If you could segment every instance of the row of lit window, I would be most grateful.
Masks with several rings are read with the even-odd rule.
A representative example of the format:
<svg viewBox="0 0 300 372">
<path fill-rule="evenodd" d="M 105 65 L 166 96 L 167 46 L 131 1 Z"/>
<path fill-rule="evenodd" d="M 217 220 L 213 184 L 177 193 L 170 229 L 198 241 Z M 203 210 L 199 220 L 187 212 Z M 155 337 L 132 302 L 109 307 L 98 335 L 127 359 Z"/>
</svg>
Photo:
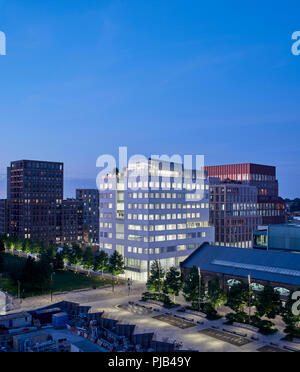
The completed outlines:
<svg viewBox="0 0 300 372">
<path fill-rule="evenodd" d="M 149 215 L 145 214 L 128 214 L 127 218 L 129 219 L 127 220 L 152 221 L 169 220 L 173 220 L 180 219 L 178 220 L 185 219 L 191 219 L 200 218 L 202 214 L 198 213 L 185 213 L 183 214 L 161 214 L 163 215 L 157 214 L 153 214 Z"/>
</svg>

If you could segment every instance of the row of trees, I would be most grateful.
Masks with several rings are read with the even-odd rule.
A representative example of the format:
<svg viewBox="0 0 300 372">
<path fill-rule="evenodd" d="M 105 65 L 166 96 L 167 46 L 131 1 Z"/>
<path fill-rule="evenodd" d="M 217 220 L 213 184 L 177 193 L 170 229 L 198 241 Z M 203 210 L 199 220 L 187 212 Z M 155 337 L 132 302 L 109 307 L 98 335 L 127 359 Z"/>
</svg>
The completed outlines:
<svg viewBox="0 0 300 372">
<path fill-rule="evenodd" d="M 269 320 L 274 320 L 277 316 L 281 316 L 286 325 L 286 332 L 296 337 L 300 337 L 300 333 L 298 325 L 300 324 L 300 316 L 293 315 L 292 308 L 293 307 L 292 293 L 284 305 L 279 294 L 272 286 L 267 284 L 262 291 L 255 293 L 251 290 L 249 285 L 243 282 L 237 283 L 226 291 L 222 288 L 219 277 L 217 276 L 210 281 L 207 286 L 203 277 L 197 268 L 193 267 L 186 278 L 177 269 L 173 267 L 166 273 L 157 260 L 152 265 L 149 279 L 147 283 L 148 290 L 173 296 L 173 303 L 176 303 L 176 297 L 182 292 L 185 299 L 190 305 L 193 310 L 202 311 L 206 313 L 209 319 L 217 319 L 219 316 L 217 310 L 224 305 L 232 310 L 234 313 L 228 314 L 227 319 L 232 322 L 250 323 L 266 333 L 271 333 L 276 331 L 274 324 Z M 255 313 L 251 314 L 252 308 L 255 308 Z"/>
<path fill-rule="evenodd" d="M 17 252 L 21 252 L 25 254 L 34 256 L 28 258 L 28 267 L 31 268 L 33 273 L 37 274 L 35 269 L 39 266 L 48 264 L 49 268 L 44 267 L 45 276 L 45 280 L 41 280 L 40 275 L 35 275 L 43 284 L 51 277 L 51 273 L 64 269 L 68 266 L 74 267 L 78 271 L 79 268 L 83 268 L 89 272 L 90 275 L 91 271 L 97 272 L 109 273 L 114 277 L 123 274 L 125 271 L 123 256 L 116 252 L 110 256 L 104 251 L 94 253 L 91 247 L 87 247 L 85 252 L 80 245 L 74 244 L 70 247 L 65 245 L 61 250 L 55 244 L 48 246 L 43 243 L 27 239 L 23 240 L 13 237 L 1 236 L 0 238 L 1 246 L 7 251 L 12 253 Z M 28 268 L 27 273 L 22 279 L 22 281 L 29 277 L 30 270 Z M 35 257 L 40 264 L 33 265 L 34 259 Z M 114 279 L 113 281 L 113 290 L 114 288 Z"/>
</svg>

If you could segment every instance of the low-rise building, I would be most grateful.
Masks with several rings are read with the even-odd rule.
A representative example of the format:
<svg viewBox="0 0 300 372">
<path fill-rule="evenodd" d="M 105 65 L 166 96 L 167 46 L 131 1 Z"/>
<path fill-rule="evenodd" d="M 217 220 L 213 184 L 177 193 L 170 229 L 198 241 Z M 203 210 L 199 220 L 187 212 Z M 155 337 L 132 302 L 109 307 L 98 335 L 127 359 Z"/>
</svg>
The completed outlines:
<svg viewBox="0 0 300 372">
<path fill-rule="evenodd" d="M 3 327 L 9 329 L 19 328 L 26 327 L 30 327 L 32 323 L 32 315 L 26 312 L 20 312 L 20 313 L 4 315 L 0 317 L 0 327 Z"/>
<path fill-rule="evenodd" d="M 259 291 L 267 284 L 271 285 L 282 295 L 288 296 L 291 291 L 297 291 L 300 287 L 300 254 L 281 252 L 270 250 L 266 251 L 251 249 L 244 249 L 232 247 L 222 247 L 205 243 L 200 247 L 181 264 L 182 271 L 186 277 L 190 270 L 195 266 L 201 270 L 201 274 L 207 284 L 217 276 L 220 280 L 221 286 L 226 290 L 230 288 L 233 283 L 242 282 L 248 283 L 249 275 L 251 279 L 251 285 L 254 291 Z"/>
</svg>

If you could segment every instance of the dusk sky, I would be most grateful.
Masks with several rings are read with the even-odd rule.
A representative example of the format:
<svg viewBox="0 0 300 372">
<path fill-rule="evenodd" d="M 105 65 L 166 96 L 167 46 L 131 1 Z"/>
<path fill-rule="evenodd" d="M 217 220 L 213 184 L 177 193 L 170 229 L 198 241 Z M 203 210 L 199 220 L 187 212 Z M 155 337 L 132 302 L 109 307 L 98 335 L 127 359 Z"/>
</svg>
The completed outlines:
<svg viewBox="0 0 300 372">
<path fill-rule="evenodd" d="M 7 39 L 7 56 L 0 56 L 0 122 L 1 144 L 0 169 L 0 197 L 5 197 L 5 173 L 10 161 L 21 159 L 60 161 L 65 162 L 66 196 L 73 196 L 76 187 L 96 187 L 96 158 L 103 154 L 117 154 L 119 146 L 127 146 L 130 154 L 201 154 L 205 155 L 207 165 L 250 162 L 277 166 L 281 197 L 300 197 L 300 56 L 291 54 L 292 32 L 300 30 L 300 0 L 284 2 L 262 1 L 243 2 L 239 1 L 161 0 L 58 0 L 0 0 L 0 31 L 5 32 Z"/>
</svg>

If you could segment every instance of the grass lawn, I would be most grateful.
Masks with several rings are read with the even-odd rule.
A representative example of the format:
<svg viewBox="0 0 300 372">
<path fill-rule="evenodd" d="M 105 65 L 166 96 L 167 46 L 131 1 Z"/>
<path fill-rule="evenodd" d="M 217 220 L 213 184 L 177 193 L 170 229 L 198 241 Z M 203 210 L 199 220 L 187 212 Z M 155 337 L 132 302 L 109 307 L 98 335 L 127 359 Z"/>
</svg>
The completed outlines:
<svg viewBox="0 0 300 372">
<path fill-rule="evenodd" d="M 91 288 L 98 288 L 111 283 L 110 279 L 92 276 L 89 277 L 83 274 L 66 271 L 59 271 L 53 275 L 53 281 L 52 292 L 65 292 L 82 289 Z M 4 273 L 0 281 L 0 287 L 11 294 L 16 296 L 18 293 L 18 288 L 9 277 L 11 273 L 17 272 L 21 272 L 26 261 L 26 259 L 8 254 L 4 254 Z M 41 290 L 22 292 L 22 288 L 21 286 L 22 297 L 29 297 L 47 294 L 51 292 L 51 288 L 44 288 Z"/>
</svg>

